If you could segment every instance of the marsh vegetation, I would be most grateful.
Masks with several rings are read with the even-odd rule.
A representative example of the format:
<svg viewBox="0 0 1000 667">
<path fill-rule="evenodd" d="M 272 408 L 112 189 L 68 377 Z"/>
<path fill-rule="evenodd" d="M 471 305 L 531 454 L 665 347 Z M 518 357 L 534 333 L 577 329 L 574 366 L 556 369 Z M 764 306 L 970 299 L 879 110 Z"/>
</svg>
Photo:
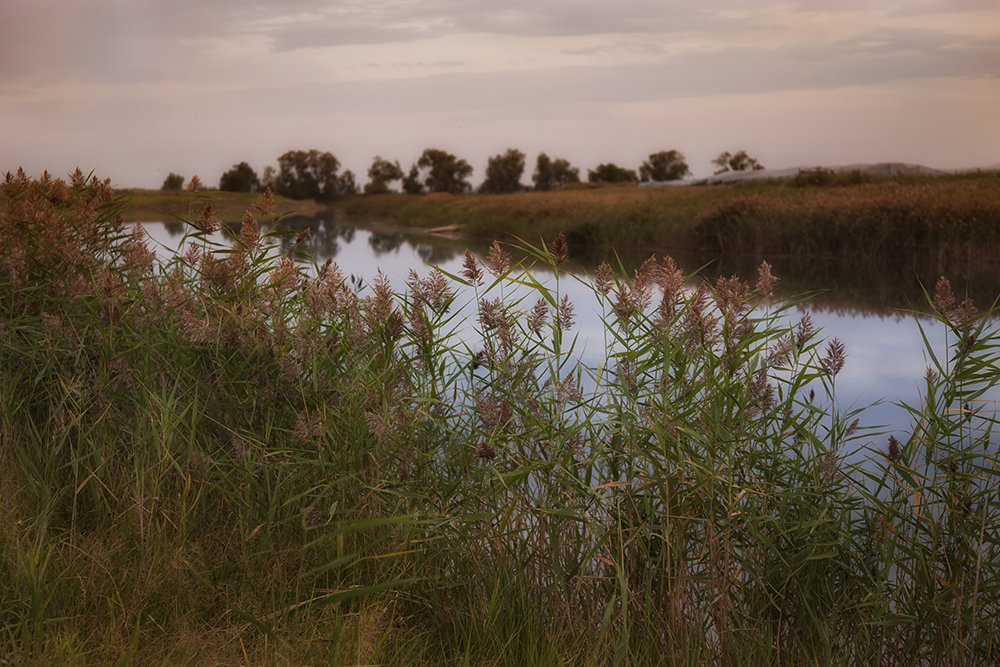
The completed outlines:
<svg viewBox="0 0 1000 667">
<path fill-rule="evenodd" d="M 955 297 L 945 278 L 928 295 L 928 307 L 948 332 L 947 354 L 932 353 L 907 437 L 889 439 L 861 425 L 862 410 L 839 401 L 837 379 L 850 352 L 771 296 L 774 277 L 764 263 L 751 281 L 729 277 L 684 288 L 685 275 L 669 256 L 648 260 L 632 272 L 602 263 L 588 283 L 603 312 L 604 362 L 584 365 L 576 355 L 575 305 L 565 296 L 567 237 L 466 255 L 460 272 L 425 271 L 394 287 L 383 276 L 361 289 L 329 262 L 308 273 L 263 241 L 260 223 L 275 216 L 268 193 L 244 213 L 238 236 L 224 245 L 210 240 L 220 222 L 204 200 L 190 210 L 188 250 L 157 263 L 141 231 L 126 229 L 109 184 L 77 174 L 69 181 L 9 174 L 0 194 L 0 237 L 8 251 L 0 260 L 0 490 L 0 658 L 12 662 L 443 664 L 764 664 L 773 663 L 960 664 L 997 662 L 1000 609 L 1000 505 L 994 417 L 981 400 L 999 379 L 995 307 Z M 546 286 L 534 278 L 541 266 L 556 278 Z"/>
<path fill-rule="evenodd" d="M 563 232 L 575 248 L 627 251 L 634 248 L 733 255 L 768 256 L 772 261 L 786 257 L 823 258 L 866 264 L 935 263 L 994 265 L 1000 250 L 1000 176 L 992 173 L 879 180 L 848 174 L 841 176 L 817 172 L 796 180 L 656 189 L 631 186 L 576 185 L 550 192 L 424 198 L 389 195 L 349 198 L 338 203 L 340 209 L 354 216 L 396 220 L 405 224 L 431 227 L 458 224 L 469 237 L 506 240 L 513 236 L 534 241 Z"/>
</svg>

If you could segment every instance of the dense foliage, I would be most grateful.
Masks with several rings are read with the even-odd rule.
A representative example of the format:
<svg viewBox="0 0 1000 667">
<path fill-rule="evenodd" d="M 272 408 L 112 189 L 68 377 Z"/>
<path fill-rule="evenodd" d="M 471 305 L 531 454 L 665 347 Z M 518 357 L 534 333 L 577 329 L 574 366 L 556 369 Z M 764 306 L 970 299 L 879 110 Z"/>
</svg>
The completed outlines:
<svg viewBox="0 0 1000 667">
<path fill-rule="evenodd" d="M 260 180 L 257 174 L 247 162 L 243 161 L 235 165 L 221 176 L 219 189 L 223 191 L 234 192 L 252 192 L 257 190 L 260 185 Z"/>
<path fill-rule="evenodd" d="M 471 191 L 471 186 L 468 181 L 473 169 L 465 160 L 445 151 L 438 149 L 429 148 L 422 153 L 415 166 L 420 170 L 423 176 L 422 185 L 430 192 L 439 192 L 457 194 Z"/>
<path fill-rule="evenodd" d="M 525 168 L 525 155 L 521 151 L 511 148 L 504 153 L 489 157 L 486 178 L 479 188 L 481 192 L 496 194 L 507 194 L 520 191 L 522 187 L 520 180 Z"/>
<path fill-rule="evenodd" d="M 182 189 L 184 185 L 184 177 L 175 173 L 170 172 L 164 181 L 161 187 L 161 190 L 168 191 L 177 191 Z"/>
<path fill-rule="evenodd" d="M 579 169 L 571 166 L 567 160 L 560 158 L 553 159 L 541 152 L 536 159 L 536 167 L 532 177 L 536 191 L 547 191 L 560 188 L 567 185 L 580 182 Z"/>
<path fill-rule="evenodd" d="M 739 150 L 734 154 L 727 151 L 723 152 L 716 158 L 712 162 L 717 168 L 715 175 L 731 171 L 741 172 L 749 170 L 756 171 L 763 170 L 764 167 L 757 159 L 750 156 L 743 150 Z"/>
<path fill-rule="evenodd" d="M 390 184 L 396 181 L 401 181 L 404 175 L 398 161 L 391 162 L 376 155 L 368 171 L 369 182 L 364 187 L 364 194 L 382 194 L 390 192 Z"/>
<path fill-rule="evenodd" d="M 299 150 L 288 151 L 278 158 L 278 172 L 275 178 L 274 192 L 293 199 L 311 199 L 331 201 L 341 192 L 341 184 L 338 172 L 341 163 L 333 154 L 313 149 L 307 151 Z"/>
<path fill-rule="evenodd" d="M 588 182 L 595 183 L 618 183 L 635 182 L 639 180 L 634 170 L 621 167 L 613 163 L 604 163 L 599 165 L 594 170 L 588 170 Z"/>
<path fill-rule="evenodd" d="M 642 181 L 667 181 L 680 180 L 691 173 L 683 154 L 675 150 L 669 150 L 650 154 L 647 160 L 641 165 L 639 173 Z"/>
</svg>

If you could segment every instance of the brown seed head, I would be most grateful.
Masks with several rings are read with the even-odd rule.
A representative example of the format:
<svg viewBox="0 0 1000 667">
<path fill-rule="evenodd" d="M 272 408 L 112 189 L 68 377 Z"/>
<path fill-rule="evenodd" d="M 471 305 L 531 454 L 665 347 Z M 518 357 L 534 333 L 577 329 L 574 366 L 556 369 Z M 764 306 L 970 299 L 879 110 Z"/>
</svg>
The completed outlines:
<svg viewBox="0 0 1000 667">
<path fill-rule="evenodd" d="M 893 463 L 897 463 L 901 459 L 902 453 L 901 448 L 901 444 L 897 438 L 893 435 L 889 435 L 889 446 L 887 454 L 888 460 Z"/>
<path fill-rule="evenodd" d="M 253 206 L 261 215 L 267 215 L 273 213 L 274 209 L 273 194 L 271 188 L 268 186 L 263 193 L 258 196 L 257 200 Z"/>
<path fill-rule="evenodd" d="M 567 261 L 568 257 L 568 246 L 564 235 L 561 231 L 554 240 L 551 247 L 550 256 L 552 260 L 555 264 L 561 264 Z"/>
<path fill-rule="evenodd" d="M 680 291 L 683 286 L 683 273 L 676 264 L 673 258 L 669 256 L 665 256 L 658 272 L 657 281 L 664 293 L 664 297 L 672 299 Z"/>
<path fill-rule="evenodd" d="M 633 291 L 636 293 L 642 293 L 648 290 L 649 287 L 660 278 L 660 267 L 657 265 L 655 255 L 650 255 L 635 272 L 633 283 Z"/>
<path fill-rule="evenodd" d="M 617 317 L 619 326 L 623 331 L 627 331 L 631 330 L 633 317 L 637 311 L 631 297 L 631 291 L 628 283 L 621 283 L 618 288 L 615 303 L 613 307 L 613 311 Z"/>
<path fill-rule="evenodd" d="M 186 187 L 187 191 L 192 193 L 196 192 L 201 189 L 202 185 L 201 178 L 196 174 L 191 177 Z"/>
<path fill-rule="evenodd" d="M 613 271 L 607 262 L 602 262 L 597 269 L 594 279 L 595 287 L 603 294 L 607 295 L 615 284 Z"/>
<path fill-rule="evenodd" d="M 499 298 L 492 299 L 482 298 L 479 304 L 479 321 L 485 329 L 493 329 L 499 327 L 501 322 L 504 318 L 502 311 L 502 305 Z"/>
<path fill-rule="evenodd" d="M 477 445 L 475 452 L 475 456 L 480 459 L 487 460 L 493 460 L 496 456 L 496 450 L 490 443 L 484 440 Z"/>
<path fill-rule="evenodd" d="M 194 226 L 204 233 L 209 234 L 216 232 L 221 228 L 221 224 L 215 214 L 212 204 L 207 204 L 204 208 L 198 219 L 195 221 Z"/>
<path fill-rule="evenodd" d="M 937 282 L 935 289 L 933 300 L 933 304 L 938 313 L 949 319 L 951 319 L 957 303 L 949 280 L 942 275 Z"/>
<path fill-rule="evenodd" d="M 821 466 L 821 470 L 825 483 L 829 484 L 841 481 L 844 477 L 840 467 L 838 458 L 833 452 L 825 454 Z"/>
<path fill-rule="evenodd" d="M 393 432 L 389 427 L 385 419 L 379 414 L 372 412 L 366 412 L 364 416 L 370 431 L 380 442 L 385 442 L 389 440 Z"/>
<path fill-rule="evenodd" d="M 493 273 L 499 275 L 505 274 L 510 268 L 510 256 L 503 250 L 498 241 L 494 241 L 489 250 L 489 260 Z"/>
<path fill-rule="evenodd" d="M 290 257 L 286 256 L 279 261 L 278 267 L 273 270 L 270 275 L 272 284 L 275 285 L 280 292 L 286 293 L 298 286 L 299 276 L 298 268 L 293 260 Z"/>
<path fill-rule="evenodd" d="M 145 275 L 152 268 L 155 258 L 155 253 L 150 250 L 145 241 L 145 234 L 141 225 L 136 223 L 130 236 L 124 247 L 123 258 L 125 270 L 134 281 Z"/>
<path fill-rule="evenodd" d="M 565 331 L 571 329 L 575 321 L 574 316 L 574 306 L 570 301 L 568 295 L 564 295 L 560 303 L 557 316 L 558 316 L 558 325 Z"/>
<path fill-rule="evenodd" d="M 971 299 L 965 298 L 953 311 L 952 318 L 953 322 L 961 324 L 967 324 L 976 317 L 978 311 Z"/>
<path fill-rule="evenodd" d="M 715 300 L 720 310 L 730 316 L 741 313 L 749 308 L 750 287 L 735 275 L 727 279 L 720 276 L 717 280 L 715 290 Z"/>
<path fill-rule="evenodd" d="M 317 440 L 326 434 L 326 423 L 321 414 L 316 413 L 312 414 L 304 413 L 299 415 L 292 431 L 294 439 L 299 443 L 303 443 Z"/>
<path fill-rule="evenodd" d="M 790 364 L 793 345 L 791 334 L 780 338 L 775 345 L 770 348 L 768 352 L 767 359 L 768 363 L 781 367 L 786 367 Z"/>
<path fill-rule="evenodd" d="M 499 401 L 493 397 L 482 394 L 477 394 L 476 399 L 478 416 L 484 427 L 491 430 L 505 428 L 513 418 L 513 410 L 510 404 L 505 401 Z"/>
<path fill-rule="evenodd" d="M 796 326 L 795 333 L 795 342 L 797 346 L 801 347 L 815 334 L 816 330 L 810 314 L 807 312 L 802 317 Z"/>
<path fill-rule="evenodd" d="M 260 237 L 260 233 L 255 219 L 251 211 L 247 210 L 243 216 L 239 238 L 240 243 L 246 248 L 252 250 L 258 247 Z"/>
<path fill-rule="evenodd" d="M 556 387 L 556 396 L 558 401 L 563 402 L 575 403 L 582 400 L 582 391 L 576 381 L 571 375 L 567 375 L 564 379 L 560 381 Z"/>
<path fill-rule="evenodd" d="M 768 298 L 772 296 L 772 291 L 773 285 L 777 282 L 777 278 L 772 275 L 771 270 L 771 266 L 767 261 L 763 261 L 758 269 L 758 280 L 755 288 L 758 295 L 764 298 Z"/>
<path fill-rule="evenodd" d="M 455 293 L 445 274 L 437 270 L 433 270 L 423 281 L 424 295 L 428 304 L 436 311 L 441 312 L 447 312 L 449 304 Z"/>
<path fill-rule="evenodd" d="M 836 376 L 843 368 L 846 358 L 846 347 L 839 339 L 835 337 L 828 343 L 825 357 L 821 361 L 822 367 L 831 375 Z"/>
<path fill-rule="evenodd" d="M 542 329 L 545 325 L 549 311 L 547 302 L 543 298 L 539 298 L 529 315 L 528 322 L 531 331 L 540 337 Z"/>
<path fill-rule="evenodd" d="M 467 279 L 475 285 L 482 285 L 483 273 L 478 262 L 471 252 L 467 249 L 465 253 L 461 275 Z"/>
</svg>

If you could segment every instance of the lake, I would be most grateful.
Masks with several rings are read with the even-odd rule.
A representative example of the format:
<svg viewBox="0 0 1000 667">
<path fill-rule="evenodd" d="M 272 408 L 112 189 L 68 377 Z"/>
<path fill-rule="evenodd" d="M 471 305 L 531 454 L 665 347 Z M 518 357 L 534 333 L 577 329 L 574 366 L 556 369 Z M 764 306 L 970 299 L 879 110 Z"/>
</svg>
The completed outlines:
<svg viewBox="0 0 1000 667">
<path fill-rule="evenodd" d="M 779 297 L 792 298 L 811 293 L 812 297 L 796 306 L 796 317 L 808 311 L 824 339 L 839 338 L 847 347 L 847 363 L 837 378 L 838 403 L 844 408 L 872 405 L 863 414 L 861 425 L 887 431 L 875 437 L 872 444 L 883 451 L 889 431 L 901 438 L 910 423 L 908 413 L 896 403 L 918 404 L 924 374 L 929 363 L 921 333 L 922 328 L 939 356 L 945 351 L 945 326 L 913 311 L 926 307 L 921 285 L 932 291 L 938 276 L 946 272 L 960 298 L 967 289 L 982 310 L 1000 293 L 996 276 L 963 275 L 962 267 L 865 267 L 830 265 L 814 258 L 804 262 L 789 258 L 768 258 L 781 282 L 775 291 Z M 380 269 L 400 292 L 411 268 L 423 275 L 436 266 L 458 275 L 466 247 L 483 257 L 487 247 L 366 222 L 364 226 L 328 214 L 319 218 L 303 217 L 284 218 L 281 225 L 296 232 L 309 229 L 317 265 L 332 257 L 343 273 L 370 283 Z M 575 280 L 562 280 L 561 291 L 575 304 L 578 323 L 572 332 L 579 335 L 578 355 L 587 365 L 599 366 L 605 357 L 603 327 L 591 290 Z M 714 281 L 715 276 L 737 274 L 749 279 L 754 276 L 759 259 L 721 262 L 715 259 L 672 254 L 687 274 L 702 266 L 701 275 Z M 183 223 L 143 222 L 152 246 L 161 257 L 179 248 L 185 231 Z M 593 254 L 569 262 L 571 272 L 586 277 L 604 257 Z M 619 257 L 623 267 L 630 271 L 648 256 L 649 252 Z M 286 235 L 280 240 L 272 239 L 285 253 L 295 250 L 294 235 Z M 986 397 L 994 411 L 1000 390 L 995 385 Z M 213 239 L 229 244 L 233 232 L 219 231 Z M 552 283 L 552 273 L 539 269 L 536 278 Z"/>
</svg>

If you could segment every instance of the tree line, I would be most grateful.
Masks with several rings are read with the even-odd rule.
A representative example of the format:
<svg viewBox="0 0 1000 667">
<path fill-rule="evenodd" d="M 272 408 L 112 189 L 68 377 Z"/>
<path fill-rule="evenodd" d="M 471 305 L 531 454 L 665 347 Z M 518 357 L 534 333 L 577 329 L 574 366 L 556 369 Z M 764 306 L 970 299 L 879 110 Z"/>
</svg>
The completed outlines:
<svg viewBox="0 0 1000 667">
<path fill-rule="evenodd" d="M 368 181 L 361 189 L 352 170 L 339 171 L 341 163 L 332 153 L 315 150 L 289 150 L 278 158 L 277 168 L 268 165 L 260 176 L 246 161 L 234 165 L 220 177 L 219 190 L 236 192 L 252 192 L 269 187 L 277 194 L 291 198 L 330 201 L 341 195 L 390 193 L 395 182 L 407 194 L 438 192 L 458 194 L 474 191 L 470 181 L 473 169 L 467 161 L 440 149 L 427 148 L 406 172 L 397 161 L 375 155 L 367 173 Z M 587 170 L 587 181 L 591 183 L 618 183 L 680 180 L 691 173 L 683 153 L 676 150 L 653 152 L 635 171 L 609 162 Z M 526 155 L 521 151 L 510 147 L 506 152 L 489 157 L 485 179 L 475 191 L 492 194 L 512 193 L 528 189 L 520 182 L 526 167 Z M 546 191 L 581 182 L 580 171 L 566 160 L 541 153 L 537 157 L 532 179 L 534 191 Z M 759 170 L 765 167 L 741 149 L 735 153 L 724 152 L 711 162 L 719 168 L 716 172 Z M 184 184 L 184 177 L 171 172 L 162 185 L 162 190 L 180 190 Z"/>
</svg>

